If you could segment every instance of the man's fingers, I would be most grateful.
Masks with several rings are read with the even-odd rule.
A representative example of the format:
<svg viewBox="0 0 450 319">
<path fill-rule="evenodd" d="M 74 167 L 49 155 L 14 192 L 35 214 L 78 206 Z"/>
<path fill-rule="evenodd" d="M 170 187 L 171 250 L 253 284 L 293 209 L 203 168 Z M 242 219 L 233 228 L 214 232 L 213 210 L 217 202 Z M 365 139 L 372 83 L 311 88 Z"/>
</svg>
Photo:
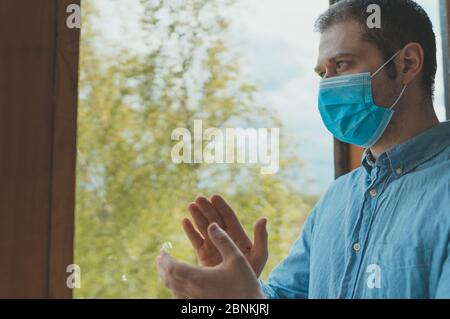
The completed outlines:
<svg viewBox="0 0 450 319">
<path fill-rule="evenodd" d="M 203 244 L 204 240 L 200 234 L 195 229 L 190 220 L 186 218 L 187 219 L 183 219 L 182 224 L 184 230 L 187 236 L 195 249 L 198 250 Z"/>
<path fill-rule="evenodd" d="M 211 198 L 211 202 L 214 207 L 218 211 L 222 218 L 226 227 L 229 228 L 235 227 L 240 228 L 242 229 L 241 225 L 234 211 L 233 210 L 220 195 L 213 195 Z"/>
<path fill-rule="evenodd" d="M 204 215 L 207 219 L 210 224 L 216 222 L 220 227 L 224 227 L 224 223 L 221 216 L 220 215 L 208 199 L 204 197 L 201 196 L 196 199 L 196 203 L 203 213 Z"/>
<path fill-rule="evenodd" d="M 189 210 L 194 221 L 197 226 L 198 229 L 205 239 L 209 236 L 208 235 L 207 229 L 209 225 L 209 223 L 207 219 L 203 214 L 201 210 L 196 203 L 191 203 L 188 207 Z"/>
<path fill-rule="evenodd" d="M 198 292 L 199 287 L 197 286 L 199 275 L 203 270 L 178 261 L 171 257 L 170 254 L 163 250 L 161 250 L 160 254 L 157 258 L 157 267 L 161 277 L 163 280 L 167 288 L 178 295 L 187 298 L 195 298 Z"/>
<path fill-rule="evenodd" d="M 256 257 L 262 259 L 267 258 L 268 252 L 268 240 L 267 223 L 267 219 L 263 218 L 261 218 L 255 223 L 254 228 L 254 241 L 253 250 Z"/>
<path fill-rule="evenodd" d="M 221 216 L 223 220 L 226 227 L 226 230 L 239 247 L 241 250 L 245 251 L 252 247 L 252 244 L 246 233 L 233 210 L 220 195 L 214 195 L 210 198 L 212 203 Z"/>
<path fill-rule="evenodd" d="M 212 242 L 216 247 L 222 256 L 223 260 L 228 260 L 231 258 L 242 256 L 242 255 L 239 249 L 225 231 L 219 227 L 215 222 L 209 226 L 208 231 L 210 238 Z"/>
<path fill-rule="evenodd" d="M 188 280 L 196 273 L 197 269 L 194 267 L 176 260 L 165 251 L 163 249 L 160 253 L 160 257 L 159 261 L 164 270 L 166 274 L 172 277 L 182 280 Z"/>
<path fill-rule="evenodd" d="M 188 299 L 186 295 L 185 294 L 187 291 L 185 284 L 181 281 L 168 275 L 166 271 L 162 265 L 160 260 L 162 256 L 158 256 L 157 259 L 157 268 L 160 275 L 160 277 L 164 283 L 165 286 L 172 291 L 173 295 L 178 299 Z"/>
</svg>

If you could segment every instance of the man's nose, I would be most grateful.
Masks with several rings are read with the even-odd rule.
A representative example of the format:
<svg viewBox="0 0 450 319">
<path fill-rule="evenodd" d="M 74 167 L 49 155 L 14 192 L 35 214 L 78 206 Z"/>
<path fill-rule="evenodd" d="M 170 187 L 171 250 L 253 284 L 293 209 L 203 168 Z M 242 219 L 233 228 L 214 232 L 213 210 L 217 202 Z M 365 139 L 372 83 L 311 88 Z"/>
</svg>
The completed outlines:
<svg viewBox="0 0 450 319">
<path fill-rule="evenodd" d="M 334 77 L 338 75 L 336 71 L 336 70 L 331 69 L 327 69 L 325 75 L 324 74 L 324 79 L 330 78 Z"/>
</svg>

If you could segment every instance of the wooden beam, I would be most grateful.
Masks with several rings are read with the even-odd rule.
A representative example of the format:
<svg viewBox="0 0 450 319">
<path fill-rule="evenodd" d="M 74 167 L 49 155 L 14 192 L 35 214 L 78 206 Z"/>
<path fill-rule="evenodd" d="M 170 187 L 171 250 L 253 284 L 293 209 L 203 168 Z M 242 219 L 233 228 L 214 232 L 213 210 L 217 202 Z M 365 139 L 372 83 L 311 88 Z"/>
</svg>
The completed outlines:
<svg viewBox="0 0 450 319">
<path fill-rule="evenodd" d="M 364 149 L 353 145 L 350 145 L 349 148 L 350 148 L 350 152 L 349 157 L 350 155 L 350 166 L 349 171 L 351 171 L 361 166 L 361 162 L 364 151 Z"/>
<path fill-rule="evenodd" d="M 72 298 L 72 290 L 67 288 L 66 279 L 68 275 L 66 271 L 67 265 L 73 263 L 74 251 L 74 217 L 76 178 L 76 146 L 77 124 L 78 78 L 79 50 L 80 34 L 79 30 L 68 28 L 66 22 L 66 8 L 71 4 L 80 4 L 80 0 L 55 0 L 57 16 L 56 27 L 57 31 L 56 44 L 54 97 L 55 101 L 53 113 L 53 146 L 52 153 L 51 208 L 49 274 L 49 289 L 48 294 L 50 298 Z"/>
<path fill-rule="evenodd" d="M 0 298 L 71 298 L 71 291 L 65 286 L 65 267 L 73 261 L 73 226 L 75 175 L 77 89 L 79 30 L 70 30 L 65 26 L 66 6 L 70 3 L 78 4 L 80 0 L 41 0 L 37 1 L 15 0 L 1 0 L 0 5 L 0 120 L 0 175 L 3 179 L 0 188 Z"/>
<path fill-rule="evenodd" d="M 343 175 L 344 175 L 350 171 L 350 148 L 349 144 L 340 141 L 336 139 L 334 139 L 334 155 L 335 173 L 335 177 L 336 179 Z"/>
</svg>

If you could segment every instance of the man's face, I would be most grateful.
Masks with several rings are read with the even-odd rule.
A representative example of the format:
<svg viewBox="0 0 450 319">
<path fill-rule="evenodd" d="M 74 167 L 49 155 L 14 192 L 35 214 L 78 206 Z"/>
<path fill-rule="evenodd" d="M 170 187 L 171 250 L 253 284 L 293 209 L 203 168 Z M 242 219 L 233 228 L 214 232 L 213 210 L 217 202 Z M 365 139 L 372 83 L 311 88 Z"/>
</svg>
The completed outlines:
<svg viewBox="0 0 450 319">
<path fill-rule="evenodd" d="M 325 30 L 322 35 L 320 41 L 318 62 L 315 70 L 318 75 L 324 78 L 367 72 L 373 73 L 386 62 L 377 46 L 361 39 L 361 33 L 359 25 L 355 20 L 336 24 Z M 385 107 L 389 107 L 393 104 L 401 89 L 401 85 L 398 80 L 394 80 L 390 79 L 386 72 L 386 67 L 372 79 L 372 87 L 374 100 L 377 105 Z"/>
</svg>

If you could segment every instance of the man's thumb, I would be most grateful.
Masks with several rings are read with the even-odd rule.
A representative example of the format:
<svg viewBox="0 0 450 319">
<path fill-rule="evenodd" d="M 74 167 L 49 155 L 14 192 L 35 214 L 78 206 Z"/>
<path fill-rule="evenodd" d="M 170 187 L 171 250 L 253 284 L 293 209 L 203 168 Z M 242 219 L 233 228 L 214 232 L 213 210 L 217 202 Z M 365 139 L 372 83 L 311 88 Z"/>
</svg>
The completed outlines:
<svg viewBox="0 0 450 319">
<path fill-rule="evenodd" d="M 220 228 L 216 223 L 212 223 L 208 228 L 208 233 L 211 240 L 220 253 L 224 261 L 231 258 L 242 255 L 239 249 L 225 231 Z"/>
</svg>

